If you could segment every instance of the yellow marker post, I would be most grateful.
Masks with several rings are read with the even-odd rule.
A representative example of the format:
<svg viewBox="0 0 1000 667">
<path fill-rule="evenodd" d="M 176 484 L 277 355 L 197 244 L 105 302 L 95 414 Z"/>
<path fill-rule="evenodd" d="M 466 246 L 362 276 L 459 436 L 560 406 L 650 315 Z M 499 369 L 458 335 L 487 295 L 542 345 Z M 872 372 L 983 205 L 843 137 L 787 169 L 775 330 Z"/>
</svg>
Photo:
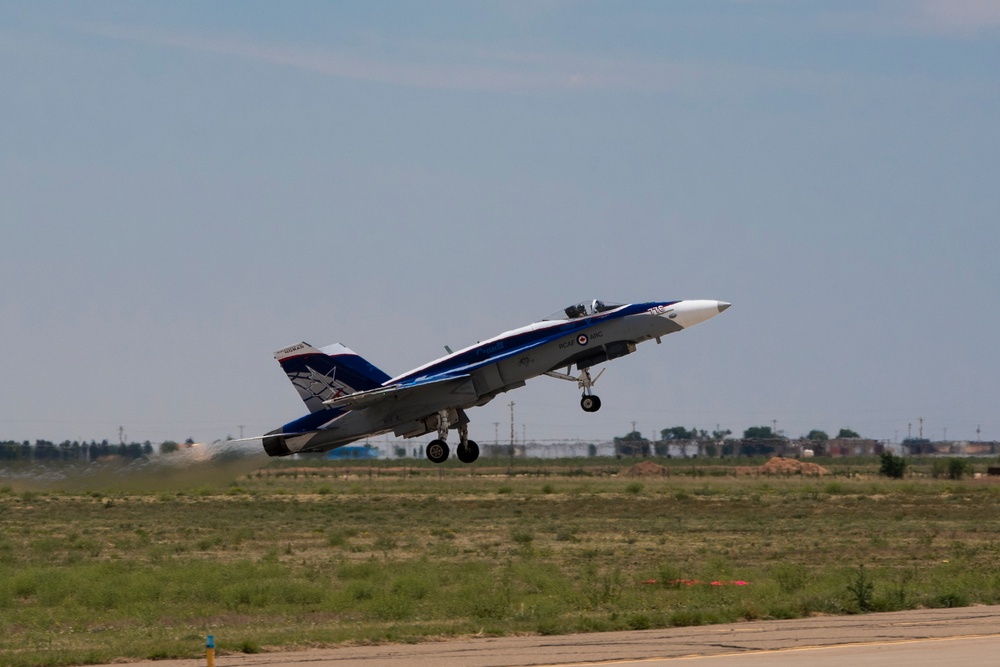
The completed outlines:
<svg viewBox="0 0 1000 667">
<path fill-rule="evenodd" d="M 206 653 L 207 667 L 214 667 L 215 644 L 213 635 L 208 635 L 206 642 Z"/>
</svg>

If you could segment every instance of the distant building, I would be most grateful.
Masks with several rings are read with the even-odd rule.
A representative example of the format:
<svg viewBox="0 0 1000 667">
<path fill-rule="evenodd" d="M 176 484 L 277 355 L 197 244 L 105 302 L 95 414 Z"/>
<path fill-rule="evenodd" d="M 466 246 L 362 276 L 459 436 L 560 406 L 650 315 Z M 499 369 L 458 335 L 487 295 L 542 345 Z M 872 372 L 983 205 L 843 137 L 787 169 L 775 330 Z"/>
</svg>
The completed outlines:
<svg viewBox="0 0 1000 667">
<path fill-rule="evenodd" d="M 884 446 L 877 440 L 861 438 L 834 438 L 823 442 L 822 446 L 816 445 L 812 447 L 817 454 L 836 457 L 855 456 L 873 456 L 882 454 L 885 450 Z M 820 450 L 824 450 L 824 454 L 819 454 Z"/>
<path fill-rule="evenodd" d="M 326 460 L 353 460 L 374 459 L 379 458 L 379 449 L 368 445 L 360 446 L 349 445 L 330 450 L 326 456 Z"/>
<path fill-rule="evenodd" d="M 909 438 L 902 443 L 904 453 L 913 456 L 941 456 L 945 455 L 962 456 L 991 456 L 1000 453 L 1000 442 L 994 441 L 931 441 L 927 439 Z"/>
</svg>

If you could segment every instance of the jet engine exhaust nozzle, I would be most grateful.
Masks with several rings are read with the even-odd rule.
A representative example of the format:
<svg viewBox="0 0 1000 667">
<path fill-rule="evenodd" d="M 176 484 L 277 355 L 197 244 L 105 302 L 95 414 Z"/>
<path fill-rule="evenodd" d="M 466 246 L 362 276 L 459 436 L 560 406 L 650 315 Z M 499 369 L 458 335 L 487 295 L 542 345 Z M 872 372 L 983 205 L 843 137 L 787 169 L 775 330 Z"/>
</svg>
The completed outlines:
<svg viewBox="0 0 1000 667">
<path fill-rule="evenodd" d="M 268 456 L 275 457 L 286 456 L 292 453 L 286 443 L 280 428 L 267 434 L 263 439 L 263 447 Z"/>
</svg>

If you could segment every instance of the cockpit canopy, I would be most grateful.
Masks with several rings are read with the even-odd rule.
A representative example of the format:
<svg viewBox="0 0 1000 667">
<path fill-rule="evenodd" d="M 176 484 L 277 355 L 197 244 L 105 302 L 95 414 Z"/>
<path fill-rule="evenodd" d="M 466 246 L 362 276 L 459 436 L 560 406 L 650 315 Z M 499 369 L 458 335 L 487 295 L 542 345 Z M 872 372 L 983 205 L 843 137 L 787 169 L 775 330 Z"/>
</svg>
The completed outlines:
<svg viewBox="0 0 1000 667">
<path fill-rule="evenodd" d="M 570 320 L 594 315 L 618 308 L 625 304 L 602 301 L 603 300 L 594 300 L 589 303 L 577 303 L 555 312 L 543 319 L 548 321 L 555 320 Z"/>
</svg>

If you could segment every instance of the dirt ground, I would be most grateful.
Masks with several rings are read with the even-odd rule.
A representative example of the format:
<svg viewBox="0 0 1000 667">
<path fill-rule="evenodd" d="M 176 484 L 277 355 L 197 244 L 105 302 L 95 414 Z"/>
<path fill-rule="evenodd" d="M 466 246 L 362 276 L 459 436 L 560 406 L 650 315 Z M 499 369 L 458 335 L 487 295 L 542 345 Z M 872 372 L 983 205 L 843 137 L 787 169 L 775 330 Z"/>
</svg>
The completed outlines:
<svg viewBox="0 0 1000 667">
<path fill-rule="evenodd" d="M 818 464 L 779 457 L 774 457 L 761 466 L 737 466 L 732 469 L 736 475 L 791 475 L 820 476 L 828 474 L 828 470 Z M 669 467 L 647 460 L 638 463 L 625 470 L 623 474 L 630 477 L 646 477 L 669 476 L 670 472 Z"/>
</svg>

